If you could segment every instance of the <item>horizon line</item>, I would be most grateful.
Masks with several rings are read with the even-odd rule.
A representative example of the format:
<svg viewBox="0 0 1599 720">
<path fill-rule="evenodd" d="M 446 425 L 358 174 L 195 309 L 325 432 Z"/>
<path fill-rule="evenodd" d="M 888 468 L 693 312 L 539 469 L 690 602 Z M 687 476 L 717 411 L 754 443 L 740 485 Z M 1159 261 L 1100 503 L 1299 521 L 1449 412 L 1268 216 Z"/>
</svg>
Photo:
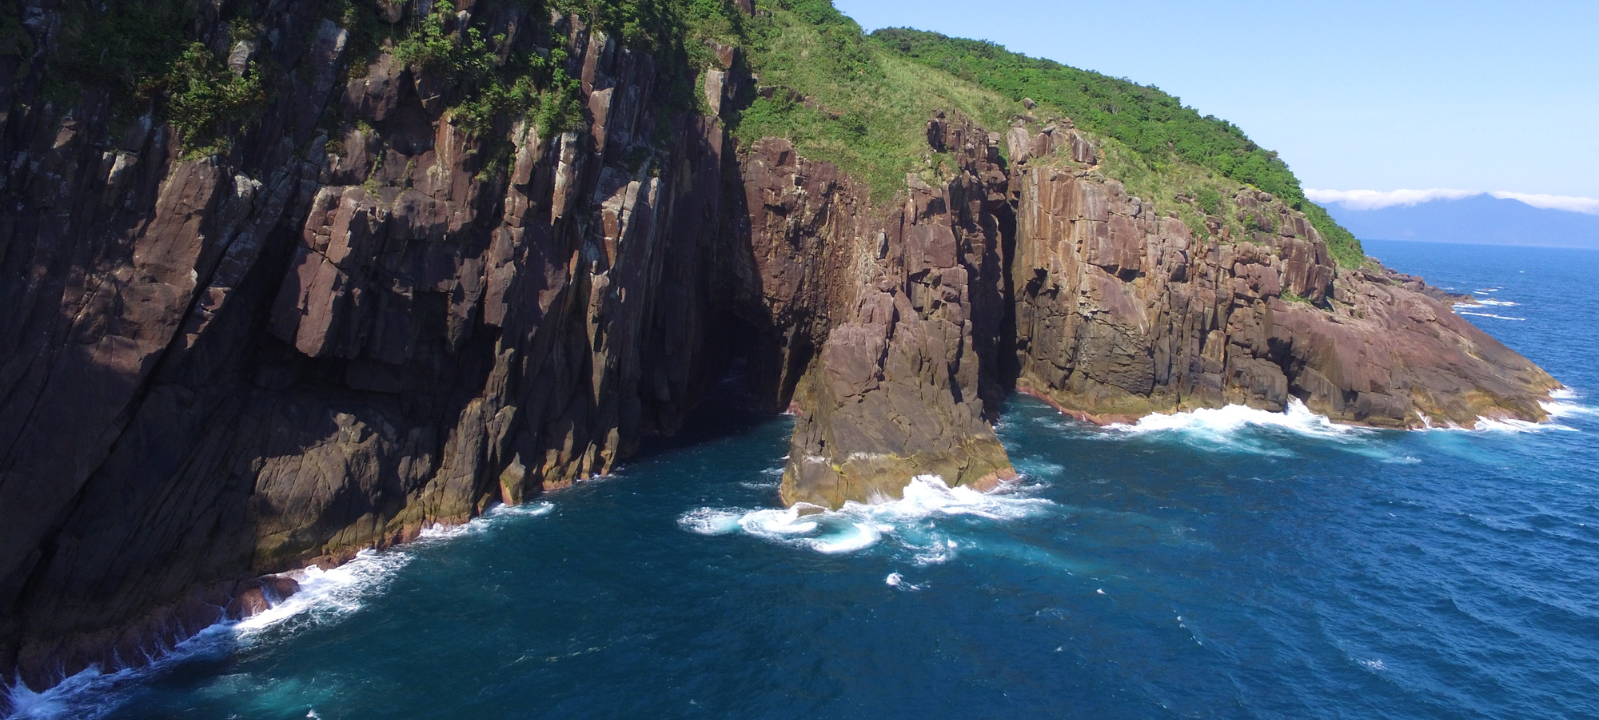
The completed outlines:
<svg viewBox="0 0 1599 720">
<path fill-rule="evenodd" d="M 1486 195 L 1502 200 L 1514 200 L 1536 208 L 1599 216 L 1599 199 L 1576 196 L 1568 196 L 1499 191 L 1469 190 L 1442 188 L 1420 189 L 1402 189 L 1387 191 L 1361 189 L 1345 190 L 1307 188 L 1303 191 L 1308 199 L 1321 204 L 1336 203 L 1350 210 L 1367 211 L 1399 206 L 1409 207 L 1438 200 L 1453 201 Z"/>
</svg>

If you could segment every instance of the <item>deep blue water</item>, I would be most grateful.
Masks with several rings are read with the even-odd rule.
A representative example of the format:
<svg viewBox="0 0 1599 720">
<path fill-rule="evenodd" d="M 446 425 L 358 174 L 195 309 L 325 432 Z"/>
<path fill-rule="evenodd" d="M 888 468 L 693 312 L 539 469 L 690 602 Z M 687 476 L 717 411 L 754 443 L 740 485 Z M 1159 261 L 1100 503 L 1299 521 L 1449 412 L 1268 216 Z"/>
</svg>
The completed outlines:
<svg viewBox="0 0 1599 720">
<path fill-rule="evenodd" d="M 666 450 L 630 464 L 617 474 L 309 580 L 307 592 L 271 617 L 204 637 L 152 671 L 76 681 L 77 690 L 23 699 L 35 717 L 189 718 L 900 717 L 1265 718 L 1599 718 L 1599 417 L 1580 408 L 1599 402 L 1597 251 L 1373 243 L 1371 253 L 1439 284 L 1517 304 L 1490 306 L 1470 318 L 1575 388 L 1555 426 L 1478 431 L 1384 432 L 1331 427 L 1308 415 L 1275 416 L 1232 409 L 1108 431 L 1073 422 L 1026 398 L 1011 403 L 999 431 L 1026 478 L 1006 495 L 982 496 L 919 482 L 905 502 L 801 519 L 779 510 L 775 493 L 791 421 L 776 418 L 691 447 Z"/>
</svg>

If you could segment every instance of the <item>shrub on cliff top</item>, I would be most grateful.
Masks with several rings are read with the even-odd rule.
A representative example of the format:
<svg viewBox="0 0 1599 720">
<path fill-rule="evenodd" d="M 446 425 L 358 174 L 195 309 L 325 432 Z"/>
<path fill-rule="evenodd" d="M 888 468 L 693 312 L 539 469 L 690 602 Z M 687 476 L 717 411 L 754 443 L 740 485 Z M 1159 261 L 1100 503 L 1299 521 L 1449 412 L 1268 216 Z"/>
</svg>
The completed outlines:
<svg viewBox="0 0 1599 720">
<path fill-rule="evenodd" d="M 905 29 L 882 29 L 870 36 L 882 47 L 905 58 L 990 89 L 1018 103 L 1026 96 L 1061 111 L 1082 129 L 1117 140 L 1152 170 L 1163 171 L 1180 162 L 1194 164 L 1221 176 L 1267 191 L 1302 211 L 1319 230 L 1340 263 L 1353 268 L 1365 258 L 1359 242 L 1305 196 L 1295 176 L 1277 154 L 1259 147 L 1231 122 L 1200 114 L 1159 89 L 1015 53 L 995 43 L 947 37 L 941 34 Z"/>
<path fill-rule="evenodd" d="M 251 63 L 244 74 L 236 75 L 203 44 L 196 42 L 190 44 L 173 64 L 164 82 L 167 93 L 166 112 L 169 121 L 178 132 L 187 152 L 194 155 L 203 155 L 224 149 L 228 142 L 228 128 L 244 119 L 266 99 L 255 63 Z"/>
<path fill-rule="evenodd" d="M 218 151 L 230 145 L 230 126 L 247 118 L 266 98 L 261 77 L 253 62 L 242 74 L 234 74 L 210 48 L 189 38 L 192 8 L 183 0 L 158 0 L 104 4 L 70 0 L 61 7 L 61 30 L 46 90 L 58 95 L 84 88 L 95 88 L 108 92 L 113 112 L 125 118 L 151 111 L 174 126 L 187 155 L 200 155 Z"/>
<path fill-rule="evenodd" d="M 915 31 L 885 30 L 869 36 L 827 0 L 772 0 L 762 5 L 768 16 L 746 24 L 750 66 L 764 88 L 748 107 L 730 118 L 735 136 L 746 143 L 768 136 L 788 137 L 805 156 L 836 163 L 850 175 L 866 181 L 874 198 L 884 199 L 903 189 L 905 173 L 940 174 L 943 162 L 926 146 L 924 128 L 929 115 L 938 110 L 961 112 L 992 130 L 1009 125 L 1022 97 L 1032 97 L 1104 140 L 1108 156 L 1104 171 L 1141 191 L 1152 191 L 1147 200 L 1172 200 L 1178 192 L 1198 196 L 1196 205 L 1171 206 L 1197 229 L 1205 228 L 1196 211 L 1223 216 L 1236 183 L 1252 185 L 1277 195 L 1306 214 L 1342 265 L 1357 266 L 1364 257 L 1358 241 L 1304 196 L 1296 178 L 1276 155 L 1255 146 L 1235 125 L 1213 118 L 1204 118 L 1160 90 L 1011 53 L 996 45 Z"/>
<path fill-rule="evenodd" d="M 950 169 L 927 147 L 925 126 L 934 111 L 957 111 L 991 126 L 1005 121 L 1004 109 L 998 95 L 888 54 L 867 42 L 859 26 L 824 0 L 774 0 L 761 6 L 769 14 L 746 23 L 750 69 L 759 79 L 761 93 L 748 98 L 752 104 L 728 117 L 735 137 L 746 144 L 767 136 L 786 137 L 808 158 L 833 162 L 854 178 L 865 182 L 872 197 L 882 202 L 905 188 L 906 173 L 919 172 L 934 177 Z"/>
</svg>

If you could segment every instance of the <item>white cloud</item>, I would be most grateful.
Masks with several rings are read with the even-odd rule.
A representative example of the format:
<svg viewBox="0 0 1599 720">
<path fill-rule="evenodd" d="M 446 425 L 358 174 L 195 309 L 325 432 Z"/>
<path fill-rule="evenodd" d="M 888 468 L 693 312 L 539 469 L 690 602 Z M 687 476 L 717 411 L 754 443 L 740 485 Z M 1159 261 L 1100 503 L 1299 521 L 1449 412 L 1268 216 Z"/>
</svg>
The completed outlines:
<svg viewBox="0 0 1599 720">
<path fill-rule="evenodd" d="M 1435 200 L 1457 200 L 1482 194 L 1481 191 L 1442 189 L 1378 191 L 1372 190 L 1330 190 L 1306 189 L 1305 193 L 1308 198 L 1318 203 L 1337 203 L 1354 210 L 1372 210 L 1395 206 L 1410 206 Z"/>
<path fill-rule="evenodd" d="M 1544 195 L 1519 193 L 1503 191 L 1489 193 L 1494 197 L 1501 199 L 1510 199 L 1519 201 L 1537 208 L 1560 210 L 1595 215 L 1599 215 L 1599 199 L 1580 197 Z"/>
<path fill-rule="evenodd" d="M 1352 210 L 1373 210 L 1397 206 L 1411 206 L 1437 200 L 1456 200 L 1487 194 L 1499 199 L 1515 200 L 1539 208 L 1599 215 L 1599 199 L 1580 197 L 1545 195 L 1500 191 L 1485 193 L 1478 191 L 1447 189 L 1435 189 L 1415 190 L 1403 189 L 1391 191 L 1305 189 L 1305 196 L 1318 203 L 1338 203 Z"/>
</svg>

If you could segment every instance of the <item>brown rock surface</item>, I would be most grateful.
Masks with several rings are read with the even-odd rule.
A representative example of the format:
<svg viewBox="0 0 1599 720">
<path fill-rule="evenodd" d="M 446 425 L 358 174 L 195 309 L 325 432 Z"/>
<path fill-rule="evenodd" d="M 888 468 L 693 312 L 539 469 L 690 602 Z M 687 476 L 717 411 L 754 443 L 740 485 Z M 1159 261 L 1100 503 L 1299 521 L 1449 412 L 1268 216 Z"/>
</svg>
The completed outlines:
<svg viewBox="0 0 1599 720">
<path fill-rule="evenodd" d="M 1236 244 L 1194 239 L 1187 225 L 1173 217 L 1158 217 L 1087 163 L 1055 162 L 1020 167 L 1016 253 L 1012 266 L 1016 297 L 1019 386 L 1080 417 L 1107 421 L 1233 403 L 1280 411 L 1295 397 L 1333 420 L 1386 427 L 1471 426 L 1484 416 L 1546 420 L 1539 402 L 1560 385 L 1544 372 L 1452 312 L 1445 294 L 1407 275 L 1337 270 L 1317 232 L 1297 213 L 1250 190 L 1240 190 L 1238 204 L 1281 219 L 1274 232 L 1259 230 Z"/>
<path fill-rule="evenodd" d="M 996 342 L 1004 309 L 1000 293 L 997 211 L 1005 210 L 998 151 L 979 129 L 935 117 L 927 132 L 932 146 L 958 150 L 959 174 L 934 188 L 915 175 L 908 178 L 903 204 L 888 210 L 872 209 L 858 190 L 831 167 L 800 161 L 784 140 L 757 143 L 744 162 L 753 237 L 767 307 L 784 313 L 807 307 L 809 342 L 821 349 L 795 396 L 801 409 L 782 486 L 783 500 L 831 506 L 896 497 L 916 474 L 938 474 L 951 484 L 984 483 L 1015 474 L 984 415 L 997 400 L 991 367 L 997 365 Z M 804 229 L 798 242 L 783 242 L 793 217 L 829 219 Z"/>
<path fill-rule="evenodd" d="M 105 99 L 91 94 L 74 106 L 38 101 L 40 73 L 19 76 L 1 55 L 0 200 L 0 443 L 0 674 L 41 686 L 95 663 L 141 658 L 224 617 L 262 610 L 290 590 L 266 575 L 411 540 L 425 525 L 468 521 L 493 502 L 515 503 L 612 469 L 646 436 L 675 433 L 706 389 L 742 356 L 754 401 L 770 412 L 799 407 L 782 499 L 830 505 L 895 496 L 918 473 L 985 487 L 1012 469 L 988 421 L 1018 385 L 1072 412 L 1101 419 L 1235 402 L 1279 410 L 1294 397 L 1339 420 L 1403 427 L 1504 415 L 1537 420 L 1553 379 L 1452 313 L 1443 294 L 1406 275 L 1338 270 L 1302 216 L 1249 190 L 1238 196 L 1261 219 L 1241 242 L 1203 241 L 1098 173 L 1095 142 L 1063 120 L 993 135 L 958 117 L 930 118 L 925 137 L 945 162 L 890 198 L 873 198 L 834 166 L 805 159 L 781 138 L 735 148 L 718 117 L 665 110 L 670 87 L 689 87 L 723 115 L 753 86 L 732 47 L 715 47 L 719 68 L 674 86 L 669 69 L 568 17 L 537 33 L 519 3 L 473 3 L 472 16 L 505 43 L 567 47 L 586 113 L 581 126 L 556 133 L 512 117 L 478 137 L 450 120 L 451 77 L 404 66 L 384 47 L 364 58 L 312 0 L 260 0 L 254 62 L 281 70 L 267 107 L 236 130 L 231 151 L 208 159 L 183 158 L 172 129 L 145 119 L 114 122 Z M 232 47 L 228 23 L 196 21 L 202 35 Z M 406 3 L 381 2 L 390 23 Z"/>
<path fill-rule="evenodd" d="M 0 224 L 1 301 L 15 310 L 0 319 L 0 656 L 0 674 L 41 686 L 109 657 L 140 658 L 218 619 L 232 597 L 237 614 L 257 610 L 271 596 L 247 579 L 410 539 L 426 524 L 465 522 L 491 502 L 514 501 L 609 470 L 645 435 L 671 432 L 727 363 L 721 351 L 732 283 L 711 280 L 738 254 L 722 248 L 725 140 L 719 120 L 661 112 L 663 86 L 652 58 L 588 36 L 575 19 L 556 23 L 559 40 L 588 49 L 582 69 L 594 115 L 580 131 L 548 136 L 525 121 L 495 131 L 510 138 L 510 167 L 485 171 L 486 144 L 440 114 L 448 79 L 417 76 L 380 48 L 369 58 L 347 58 L 348 34 L 319 17 L 316 2 L 292 1 L 265 17 L 256 56 L 283 71 L 271 103 L 240 129 L 231 154 L 202 160 L 179 159 L 172 129 L 143 122 L 113 142 L 104 101 L 68 108 L 35 103 L 7 116 L 0 146 L 8 173 L 0 195 L 8 210 Z M 506 43 L 537 43 L 520 4 L 478 4 L 473 14 Z M 367 70 L 346 82 L 342 67 L 357 61 Z M 7 91 L 36 94 L 36 81 Z"/>
</svg>

